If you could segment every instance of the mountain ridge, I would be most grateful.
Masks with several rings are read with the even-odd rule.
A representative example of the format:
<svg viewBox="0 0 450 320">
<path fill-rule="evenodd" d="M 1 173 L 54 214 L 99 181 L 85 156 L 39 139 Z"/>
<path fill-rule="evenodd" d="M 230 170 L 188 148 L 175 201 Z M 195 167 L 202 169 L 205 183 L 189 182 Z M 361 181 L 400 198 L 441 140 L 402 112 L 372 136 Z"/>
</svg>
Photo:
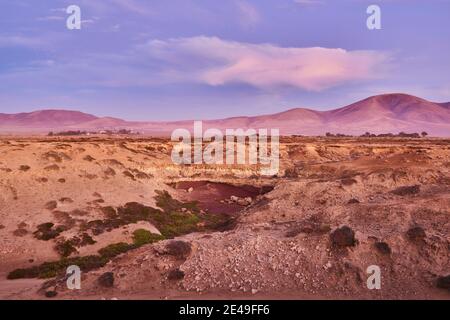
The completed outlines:
<svg viewBox="0 0 450 320">
<path fill-rule="evenodd" d="M 397 133 L 401 131 L 410 132 L 426 131 L 433 135 L 442 136 L 450 136 L 450 102 L 440 103 L 431 102 L 416 96 L 398 93 L 372 96 L 343 107 L 323 111 L 319 111 L 309 108 L 295 108 L 273 114 L 254 116 L 241 116 L 203 121 L 204 129 L 209 128 L 227 129 L 240 128 L 246 129 L 279 128 L 281 134 L 323 135 L 327 132 L 349 134 L 361 134 L 367 131 L 374 133 Z M 149 134 L 170 134 L 174 129 L 182 127 L 192 129 L 193 120 L 169 121 L 131 121 L 110 117 L 101 117 L 77 111 L 51 109 L 49 110 L 40 110 L 28 113 L 6 114 L 0 112 L 0 132 L 25 132 L 30 131 L 73 130 L 130 129 L 140 131 Z"/>
</svg>

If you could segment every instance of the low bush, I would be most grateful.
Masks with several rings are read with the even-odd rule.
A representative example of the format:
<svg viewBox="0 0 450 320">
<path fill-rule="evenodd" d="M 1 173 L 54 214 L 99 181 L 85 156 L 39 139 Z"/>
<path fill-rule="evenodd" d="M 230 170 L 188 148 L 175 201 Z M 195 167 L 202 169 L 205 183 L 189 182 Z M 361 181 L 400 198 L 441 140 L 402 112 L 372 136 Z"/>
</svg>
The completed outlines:
<svg viewBox="0 0 450 320">
<path fill-rule="evenodd" d="M 187 258 L 190 254 L 192 250 L 191 244 L 187 242 L 183 241 L 172 241 L 167 244 L 166 249 L 167 254 L 174 256 L 178 259 L 183 259 Z"/>
<path fill-rule="evenodd" d="M 39 240 L 42 240 L 47 241 L 53 239 L 57 237 L 63 232 L 66 230 L 66 226 L 58 226 L 54 228 L 54 224 L 49 222 L 50 223 L 44 223 L 40 225 L 37 226 L 37 230 L 33 233 L 35 237 Z"/>
<path fill-rule="evenodd" d="M 110 260 L 104 257 L 96 255 L 90 256 L 69 258 L 65 258 L 58 261 L 50 262 L 46 262 L 40 265 L 29 268 L 21 269 L 17 269 L 13 271 L 8 274 L 7 278 L 11 280 L 15 279 L 32 278 L 41 278 L 43 279 L 52 278 L 64 273 L 69 265 L 75 265 L 79 266 L 81 270 L 85 272 L 100 268 L 104 266 L 104 265 Z"/>
<path fill-rule="evenodd" d="M 135 245 L 121 242 L 122 243 L 117 243 L 109 245 L 103 248 L 98 251 L 101 257 L 110 259 L 128 251 L 137 247 Z"/>
<path fill-rule="evenodd" d="M 56 244 L 55 249 L 60 256 L 66 258 L 70 256 L 72 254 L 77 252 L 77 250 L 73 244 L 70 240 L 64 240 L 66 241 L 59 242 Z"/>
<path fill-rule="evenodd" d="M 165 239 L 165 237 L 161 235 L 152 233 L 150 231 L 143 229 L 138 229 L 133 232 L 133 242 L 136 246 L 140 246 L 157 242 Z"/>
</svg>

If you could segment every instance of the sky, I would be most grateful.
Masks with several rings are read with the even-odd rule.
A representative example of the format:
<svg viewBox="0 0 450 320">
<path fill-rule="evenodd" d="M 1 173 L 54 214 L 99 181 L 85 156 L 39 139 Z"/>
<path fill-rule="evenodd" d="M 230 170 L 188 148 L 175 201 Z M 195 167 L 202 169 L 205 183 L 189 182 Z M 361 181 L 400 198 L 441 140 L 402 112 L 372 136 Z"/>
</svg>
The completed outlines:
<svg viewBox="0 0 450 320">
<path fill-rule="evenodd" d="M 28 112 L 41 109 L 60 109 L 77 110 L 101 116 L 111 116 L 129 120 L 157 120 L 210 119 L 234 116 L 268 114 L 302 106 L 322 111 L 337 108 L 376 94 L 399 92 L 415 95 L 436 102 L 450 102 L 450 0 L 229 0 L 223 1 L 207 0 L 0 0 L 0 113 Z M 369 30 L 366 25 L 368 5 L 377 4 L 381 10 L 381 30 Z M 68 30 L 66 7 L 77 4 L 81 10 L 81 30 Z"/>
</svg>

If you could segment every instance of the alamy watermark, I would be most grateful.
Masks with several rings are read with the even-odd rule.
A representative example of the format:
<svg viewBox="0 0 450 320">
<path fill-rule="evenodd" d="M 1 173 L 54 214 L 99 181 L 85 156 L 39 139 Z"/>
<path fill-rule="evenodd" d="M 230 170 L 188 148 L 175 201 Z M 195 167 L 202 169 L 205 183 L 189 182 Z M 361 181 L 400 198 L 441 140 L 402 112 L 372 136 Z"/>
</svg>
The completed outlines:
<svg viewBox="0 0 450 320">
<path fill-rule="evenodd" d="M 375 290 L 373 289 L 380 290 L 381 288 L 381 268 L 376 265 L 372 265 L 367 268 L 366 273 L 370 275 L 369 276 L 366 283 L 368 289 L 371 290 Z"/>
<path fill-rule="evenodd" d="M 75 265 L 72 265 L 67 268 L 66 273 L 67 278 L 66 283 L 68 289 L 71 290 L 80 290 L 81 288 L 81 270 L 79 266 Z"/>
<path fill-rule="evenodd" d="M 231 165 L 259 165 L 261 175 L 270 176 L 278 174 L 279 170 L 279 159 L 280 155 L 279 146 L 279 129 L 246 129 L 226 129 L 225 132 L 214 128 L 210 128 L 203 132 L 203 121 L 194 121 L 193 136 L 190 130 L 181 128 L 174 130 L 171 136 L 171 140 L 178 143 L 174 145 L 171 156 L 173 163 L 180 165 L 194 164 L 195 165 L 205 164 L 216 165 L 224 164 Z"/>
<path fill-rule="evenodd" d="M 382 28 L 381 25 L 381 8 L 377 5 L 370 5 L 367 9 L 366 13 L 370 15 L 367 19 L 366 24 L 368 29 L 371 30 L 379 30 Z"/>
</svg>

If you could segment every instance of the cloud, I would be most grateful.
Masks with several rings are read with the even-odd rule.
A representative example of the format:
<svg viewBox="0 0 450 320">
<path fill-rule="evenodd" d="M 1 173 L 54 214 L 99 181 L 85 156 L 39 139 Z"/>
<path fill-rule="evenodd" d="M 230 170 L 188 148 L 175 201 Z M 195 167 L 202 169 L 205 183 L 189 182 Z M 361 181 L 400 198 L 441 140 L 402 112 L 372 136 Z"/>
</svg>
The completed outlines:
<svg viewBox="0 0 450 320">
<path fill-rule="evenodd" d="M 36 37 L 31 37 L 19 35 L 4 36 L 0 35 L 0 47 L 21 47 L 34 48 L 39 47 L 45 44 L 43 40 Z"/>
<path fill-rule="evenodd" d="M 261 20 L 261 16 L 258 10 L 254 6 L 247 2 L 243 1 L 237 1 L 236 3 L 239 13 L 240 24 L 247 28 L 252 27 L 258 24 Z"/>
<path fill-rule="evenodd" d="M 288 86 L 313 91 L 319 91 L 350 82 L 380 78 L 386 69 L 390 59 L 387 53 L 372 51 L 349 51 L 338 48 L 334 49 L 317 47 L 305 48 L 285 48 L 270 44 L 254 44 L 228 41 L 215 37 L 193 37 L 164 41 L 154 40 L 142 47 L 153 59 L 158 59 L 165 62 L 165 67 L 160 74 L 166 79 L 171 78 L 175 81 L 194 81 L 214 86 L 220 86 L 235 83 L 247 84 L 259 88 L 271 88 L 283 86 Z"/>
<path fill-rule="evenodd" d="M 148 8 L 148 6 L 142 4 L 134 0 L 112 0 L 112 2 L 123 9 L 145 16 L 154 14 L 152 10 Z"/>
<path fill-rule="evenodd" d="M 37 21 L 59 21 L 64 20 L 64 17 L 62 16 L 57 16 L 51 15 L 53 16 L 49 16 L 41 17 L 37 18 Z"/>
<path fill-rule="evenodd" d="M 317 0 L 294 0 L 294 2 L 300 5 L 314 5 L 323 4 L 323 1 Z"/>
</svg>

